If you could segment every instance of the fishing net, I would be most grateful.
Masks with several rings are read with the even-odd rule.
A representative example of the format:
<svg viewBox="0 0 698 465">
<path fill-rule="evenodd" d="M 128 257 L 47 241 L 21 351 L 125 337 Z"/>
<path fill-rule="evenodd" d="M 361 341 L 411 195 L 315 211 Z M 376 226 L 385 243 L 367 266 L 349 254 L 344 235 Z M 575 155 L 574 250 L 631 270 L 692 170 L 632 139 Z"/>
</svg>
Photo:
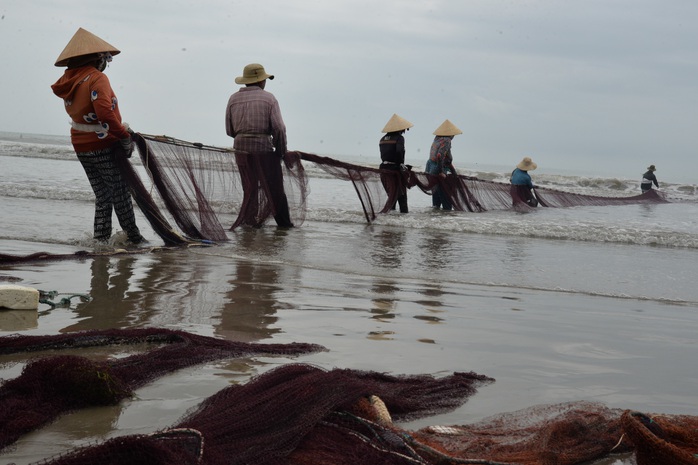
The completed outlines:
<svg viewBox="0 0 698 465">
<path fill-rule="evenodd" d="M 194 242 L 187 242 L 186 240 L 177 246 L 173 245 L 162 247 L 147 247 L 135 249 L 85 250 L 81 250 L 71 253 L 60 253 L 38 252 L 24 255 L 0 253 L 0 265 L 10 265 L 20 263 L 42 261 L 77 260 L 109 256 L 125 256 L 140 255 L 147 252 L 155 252 L 173 249 L 180 249 L 183 247 L 194 247 L 203 246 L 203 244 Z"/>
<path fill-rule="evenodd" d="M 332 158 L 299 151 L 290 151 L 283 157 L 283 175 L 263 175 L 271 171 L 269 161 L 260 154 L 249 154 L 161 136 L 138 134 L 134 136 L 142 162 L 158 193 L 158 198 L 153 197 L 125 157 L 120 159 L 124 174 L 139 205 L 155 230 L 170 245 L 189 240 L 226 241 L 226 231 L 245 225 L 259 227 L 277 213 L 278 187 L 283 183 L 292 222 L 298 226 L 304 221 L 308 187 L 307 175 L 302 162 L 310 163 L 337 179 L 351 182 L 357 195 L 360 206 L 368 222 L 375 220 L 378 214 L 391 211 L 404 187 L 417 189 L 430 196 L 439 186 L 456 211 L 479 212 L 531 207 L 527 200 L 531 195 L 529 190 L 514 189 L 509 184 L 483 180 L 463 175 L 435 176 L 409 169 L 402 171 L 385 170 L 343 162 Z M 549 188 L 538 187 L 533 190 L 539 205 L 546 207 L 613 205 L 666 202 L 661 193 L 653 190 L 640 195 L 627 197 L 605 197 L 566 192 Z M 177 232 L 165 218 L 170 216 L 181 232 Z M 158 209 L 157 205 L 163 205 L 165 213 Z"/>
<path fill-rule="evenodd" d="M 500 414 L 470 425 L 462 425 L 443 427 L 437 426 L 427 427 L 412 434 L 417 441 L 461 458 L 470 459 L 485 457 L 493 461 L 526 465 L 554 464 L 559 465 L 574 465 L 608 456 L 612 452 L 626 452 L 631 449 L 626 445 L 616 446 L 622 436 L 620 421 L 622 410 L 610 409 L 599 403 L 580 402 L 535 406 L 516 412 Z"/>
<path fill-rule="evenodd" d="M 157 195 L 146 189 L 144 183 L 125 157 L 117 157 L 120 161 L 120 167 L 136 201 L 153 228 L 169 245 L 187 241 L 227 241 L 226 231 L 242 225 L 260 227 L 272 216 L 287 208 L 290 215 L 288 221 L 300 226 L 305 218 L 307 191 L 307 179 L 297 152 L 288 152 L 281 161 L 268 159 L 268 154 L 250 154 L 166 137 L 135 134 L 134 139 L 144 167 L 157 191 Z M 182 232 L 172 239 L 174 229 L 168 215 Z M 272 163 L 281 163 L 281 172 L 272 172 Z M 287 206 L 275 203 L 281 193 Z M 227 218 L 237 210 L 237 218 L 233 221 Z"/>
<path fill-rule="evenodd" d="M 524 465 L 580 465 L 616 454 L 636 453 L 637 465 L 694 465 L 698 448 L 698 417 L 678 415 L 650 415 L 608 408 L 602 404 L 584 401 L 535 406 L 515 412 L 499 414 L 469 425 L 429 426 L 413 431 L 401 427 L 399 423 L 450 411 L 464 404 L 479 388 L 495 380 L 475 373 L 456 373 L 439 378 L 428 375 L 397 375 L 349 369 L 325 370 L 311 365 L 291 363 L 273 369 L 242 384 L 229 386 L 203 401 L 173 426 L 150 434 L 126 435 L 76 449 L 40 462 L 47 464 L 224 464 L 353 465 L 360 463 L 395 465 L 515 464 Z M 186 366 L 220 358 L 264 353 L 288 355 L 323 350 L 312 344 L 243 344 L 175 331 L 143 329 L 95 331 L 47 336 L 9 336 L 0 339 L 1 354 L 84 348 L 108 345 L 141 344 L 155 347 L 143 353 L 119 359 L 91 360 L 73 355 L 54 355 L 30 360 L 19 377 L 2 383 L 0 393 L 0 449 L 65 412 L 91 406 L 116 404 L 153 378 Z"/>
<path fill-rule="evenodd" d="M 229 386 L 208 398 L 171 428 L 149 434 L 122 436 L 101 443 L 79 448 L 40 463 L 63 465 L 138 463 L 300 465 L 354 465 L 358 463 L 394 465 L 450 465 L 463 464 L 502 465 L 580 465 L 615 455 L 635 452 L 638 465 L 686 465 L 695 463 L 697 417 L 670 415 L 650 417 L 640 413 L 608 408 L 602 404 L 582 401 L 530 407 L 516 412 L 499 414 L 469 425 L 430 426 L 414 431 L 400 427 L 398 423 L 451 410 L 463 404 L 481 386 L 494 380 L 474 373 L 457 373 L 440 378 L 424 375 L 392 375 L 348 369 L 325 370 L 307 364 L 287 364 L 257 376 L 245 384 Z"/>
<path fill-rule="evenodd" d="M 183 368 L 216 360 L 254 355 L 298 355 L 325 350 L 321 346 L 303 343 L 281 344 L 262 344 L 235 342 L 178 331 L 152 328 L 137 329 L 116 329 L 41 336 L 13 335 L 0 338 L 0 354 L 28 353 L 39 351 L 73 349 L 113 345 L 138 344 L 156 345 L 155 349 L 121 358 L 97 362 L 79 356 L 59 355 L 29 360 L 21 375 L 0 385 L 0 450 L 15 442 L 19 437 L 55 419 L 58 415 L 75 409 L 98 405 L 113 405 L 131 395 L 134 390 L 157 378 Z"/>
<path fill-rule="evenodd" d="M 260 227 L 273 216 L 279 224 L 300 226 L 305 220 L 309 184 L 303 162 L 310 163 L 337 179 L 351 182 L 367 222 L 372 222 L 379 214 L 391 211 L 404 188 L 419 190 L 430 196 L 438 187 L 456 211 L 481 212 L 506 209 L 527 210 L 533 208 L 528 200 L 532 196 L 529 190 L 516 189 L 506 183 L 483 180 L 463 175 L 435 176 L 409 169 L 402 171 L 385 170 L 343 162 L 332 158 L 299 151 L 287 152 L 282 161 L 268 159 L 269 154 L 253 154 L 171 138 L 137 133 L 132 135 L 148 179 L 147 183 L 128 158 L 124 156 L 120 144 L 115 145 L 116 161 L 134 199 L 148 221 L 167 246 L 200 245 L 229 240 L 226 232 L 242 226 Z M 533 191 L 539 205 L 545 207 L 565 207 L 661 203 L 666 201 L 662 193 L 655 190 L 629 197 L 605 197 L 566 192 L 537 186 Z M 42 259 L 68 258 L 39 253 L 23 257 L 0 254 L 0 264 Z M 277 172 L 277 163 L 281 163 L 281 171 Z M 88 257 L 90 252 L 79 252 Z"/>
<path fill-rule="evenodd" d="M 192 447 L 194 436 L 188 437 L 187 446 L 175 447 L 161 439 L 169 430 L 154 434 L 117 438 L 96 446 L 82 448 L 48 462 L 52 464 L 129 463 L 142 449 L 150 451 L 166 448 L 165 452 L 148 463 L 257 464 L 352 464 L 361 463 L 382 464 L 427 463 L 409 445 L 409 438 L 393 426 L 388 411 L 398 420 L 412 419 L 449 410 L 463 404 L 481 385 L 492 382 L 491 378 L 471 373 L 457 373 L 441 378 L 424 375 L 394 376 L 380 373 L 343 369 L 325 370 L 305 364 L 288 364 L 265 373 L 243 385 L 233 385 L 208 398 L 197 408 L 182 419 L 172 430 L 196 432 L 200 435 L 199 447 Z M 167 462 L 176 453 L 177 462 Z"/>
<path fill-rule="evenodd" d="M 630 442 L 634 445 L 637 465 L 694 465 L 698 463 L 698 417 L 682 415 L 649 415 L 638 412 L 625 411 L 621 419 L 623 429 Z"/>
</svg>

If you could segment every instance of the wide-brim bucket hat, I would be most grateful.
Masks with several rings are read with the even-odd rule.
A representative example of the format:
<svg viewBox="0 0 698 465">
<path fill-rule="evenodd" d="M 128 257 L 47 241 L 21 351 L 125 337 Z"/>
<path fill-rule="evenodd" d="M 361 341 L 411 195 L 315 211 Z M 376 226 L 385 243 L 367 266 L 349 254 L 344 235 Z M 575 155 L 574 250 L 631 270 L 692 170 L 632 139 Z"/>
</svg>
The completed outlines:
<svg viewBox="0 0 698 465">
<path fill-rule="evenodd" d="M 413 127 L 413 124 L 405 119 L 394 113 L 386 124 L 382 131 L 383 133 L 387 133 L 403 131 Z"/>
<path fill-rule="evenodd" d="M 650 165 L 647 169 L 648 171 L 652 171 L 652 172 L 656 171 L 656 169 L 655 165 L 651 164 L 653 165 Z"/>
<path fill-rule="evenodd" d="M 243 75 L 235 78 L 235 84 L 251 84 L 255 83 L 260 82 L 267 79 L 273 80 L 274 76 L 267 73 L 262 65 L 257 63 L 253 63 L 245 66 L 243 70 Z"/>
<path fill-rule="evenodd" d="M 521 162 L 518 163 L 516 167 L 521 170 L 524 171 L 531 171 L 536 169 L 537 168 L 537 164 L 533 162 L 531 158 L 529 157 L 524 157 Z"/>
<path fill-rule="evenodd" d="M 433 133 L 434 135 L 439 136 L 453 136 L 458 135 L 464 132 L 454 125 L 450 120 L 446 119 Z"/>
<path fill-rule="evenodd" d="M 55 64 L 56 67 L 68 66 L 69 59 L 81 56 L 102 53 L 110 53 L 112 56 L 121 53 L 117 48 L 90 32 L 82 28 L 79 28 L 59 56 Z"/>
</svg>

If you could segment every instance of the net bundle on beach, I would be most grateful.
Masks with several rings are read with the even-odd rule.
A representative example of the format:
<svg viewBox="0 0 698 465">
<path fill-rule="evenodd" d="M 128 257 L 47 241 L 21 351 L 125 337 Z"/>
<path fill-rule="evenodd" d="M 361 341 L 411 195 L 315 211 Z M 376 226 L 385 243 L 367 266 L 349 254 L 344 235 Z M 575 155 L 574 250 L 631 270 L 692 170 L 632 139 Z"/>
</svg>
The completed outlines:
<svg viewBox="0 0 698 465">
<path fill-rule="evenodd" d="M 209 397 L 169 428 L 148 434 L 128 435 L 68 451 L 40 462 L 53 465 L 114 464 L 226 464 L 353 465 L 360 463 L 395 465 L 455 465 L 464 463 L 490 465 L 579 465 L 615 454 L 635 452 L 638 465 L 687 465 L 695 463 L 698 446 L 698 417 L 675 415 L 650 415 L 608 408 L 602 404 L 582 401 L 532 407 L 515 412 L 499 414 L 469 425 L 429 426 L 413 431 L 400 427 L 399 423 L 450 411 L 464 404 L 482 386 L 495 380 L 472 372 L 458 372 L 439 378 L 428 375 L 397 375 L 349 369 L 326 370 L 306 364 L 289 363 L 257 376 L 244 384 L 230 386 Z M 55 355 L 31 359 L 20 376 L 0 385 L 0 449 L 7 448 L 19 437 L 42 426 L 65 412 L 98 405 L 113 405 L 132 395 L 134 390 L 153 379 L 183 367 L 225 357 L 258 354 L 301 354 L 323 349 L 311 344 L 250 344 L 230 342 L 182 332 L 154 329 L 79 332 L 50 336 L 13 336 L 0 338 L 0 353 L 5 354 L 129 344 L 154 344 L 154 349 L 121 359 L 96 361 L 73 355 Z"/>
<path fill-rule="evenodd" d="M 622 427 L 628 438 L 634 447 L 637 465 L 695 465 L 698 461 L 698 417 L 685 415 L 648 415 L 640 412 L 625 411 L 621 419 Z"/>
<path fill-rule="evenodd" d="M 354 465 L 358 463 L 385 464 L 427 463 L 410 445 L 411 439 L 392 425 L 392 420 L 407 420 L 454 409 L 476 392 L 477 387 L 494 380 L 472 373 L 457 373 L 440 378 L 424 375 L 395 375 L 346 369 L 325 370 L 306 364 L 287 364 L 258 376 L 246 384 L 229 386 L 210 397 L 170 429 L 149 434 L 115 438 L 95 446 L 83 447 L 43 462 L 58 465 L 145 463 L 154 464 L 275 464 Z"/>
<path fill-rule="evenodd" d="M 281 344 L 262 344 L 235 342 L 173 330 L 150 328 L 95 330 L 83 332 L 41 336 L 13 335 L 0 338 L 0 355 L 107 346 L 145 344 L 150 350 L 121 358 L 99 361 L 73 355 L 55 355 L 30 359 L 19 377 L 0 383 L 0 451 L 12 444 L 20 437 L 52 421 L 64 413 L 89 406 L 113 405 L 131 396 L 134 391 L 155 379 L 183 368 L 222 359 L 256 355 L 297 355 L 325 350 L 321 346 L 303 343 Z"/>
</svg>

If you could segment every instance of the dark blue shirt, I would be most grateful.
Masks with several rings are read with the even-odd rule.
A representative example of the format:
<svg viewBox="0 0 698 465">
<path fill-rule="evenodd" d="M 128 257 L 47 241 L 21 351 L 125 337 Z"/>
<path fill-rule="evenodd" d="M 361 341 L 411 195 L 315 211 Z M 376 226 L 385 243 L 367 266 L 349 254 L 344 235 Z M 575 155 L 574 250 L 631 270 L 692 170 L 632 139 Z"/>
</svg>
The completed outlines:
<svg viewBox="0 0 698 465">
<path fill-rule="evenodd" d="M 518 167 L 512 173 L 510 180 L 512 185 L 520 185 L 527 186 L 530 188 L 534 187 L 530 176 L 527 171 L 520 170 Z"/>
</svg>

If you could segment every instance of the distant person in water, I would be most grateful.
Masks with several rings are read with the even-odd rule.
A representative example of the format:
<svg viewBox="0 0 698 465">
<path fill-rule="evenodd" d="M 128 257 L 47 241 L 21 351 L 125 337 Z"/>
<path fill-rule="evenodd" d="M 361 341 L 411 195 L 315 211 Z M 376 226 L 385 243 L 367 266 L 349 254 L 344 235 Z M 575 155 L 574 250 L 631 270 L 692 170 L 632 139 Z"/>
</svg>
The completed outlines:
<svg viewBox="0 0 698 465">
<path fill-rule="evenodd" d="M 450 174 L 457 174 L 453 165 L 453 157 L 451 151 L 451 143 L 453 138 L 463 132 L 447 119 L 433 132 L 435 137 L 430 150 L 430 155 L 424 171 L 428 174 L 445 178 Z M 452 204 L 449 197 L 445 193 L 440 180 L 439 183 L 432 191 L 432 206 L 437 209 L 452 210 Z"/>
<path fill-rule="evenodd" d="M 79 28 L 56 61 L 55 66 L 67 68 L 61 78 L 51 86 L 55 95 L 63 99 L 65 110 L 71 118 L 71 142 L 95 195 L 94 239 L 100 242 L 108 242 L 112 232 L 112 213 L 115 212 L 120 225 L 126 233 L 131 243 L 138 244 L 145 241 L 136 224 L 131 196 L 115 161 L 116 156 L 130 157 L 133 150 L 131 135 L 127 127 L 122 122 L 117 98 L 104 71 L 114 55 L 119 54 L 119 50 L 86 30 Z"/>
<path fill-rule="evenodd" d="M 536 169 L 538 164 L 535 164 L 530 157 L 525 157 L 519 163 L 513 171 L 510 178 L 511 188 L 511 195 L 515 206 L 517 202 L 523 202 L 532 207 L 537 207 L 538 201 L 535 197 L 532 191 L 534 187 L 531 177 L 528 172 Z"/>
<path fill-rule="evenodd" d="M 405 164 L 405 140 L 403 134 L 413 126 L 413 124 L 394 113 L 383 129 L 384 136 L 379 140 L 379 146 L 381 159 L 380 170 L 396 171 L 401 176 L 394 176 L 382 175 L 381 180 L 385 189 L 389 196 L 392 190 L 391 183 L 397 182 L 397 198 L 395 203 L 399 204 L 400 213 L 408 213 L 407 188 L 407 181 L 403 174 L 412 167 Z M 391 208 L 396 209 L 395 204 Z"/>
<path fill-rule="evenodd" d="M 640 186 L 643 194 L 644 193 L 652 189 L 653 183 L 657 188 L 659 187 L 657 179 L 654 173 L 657 170 L 653 164 L 648 167 L 646 172 L 643 174 L 642 179 Z"/>
</svg>

